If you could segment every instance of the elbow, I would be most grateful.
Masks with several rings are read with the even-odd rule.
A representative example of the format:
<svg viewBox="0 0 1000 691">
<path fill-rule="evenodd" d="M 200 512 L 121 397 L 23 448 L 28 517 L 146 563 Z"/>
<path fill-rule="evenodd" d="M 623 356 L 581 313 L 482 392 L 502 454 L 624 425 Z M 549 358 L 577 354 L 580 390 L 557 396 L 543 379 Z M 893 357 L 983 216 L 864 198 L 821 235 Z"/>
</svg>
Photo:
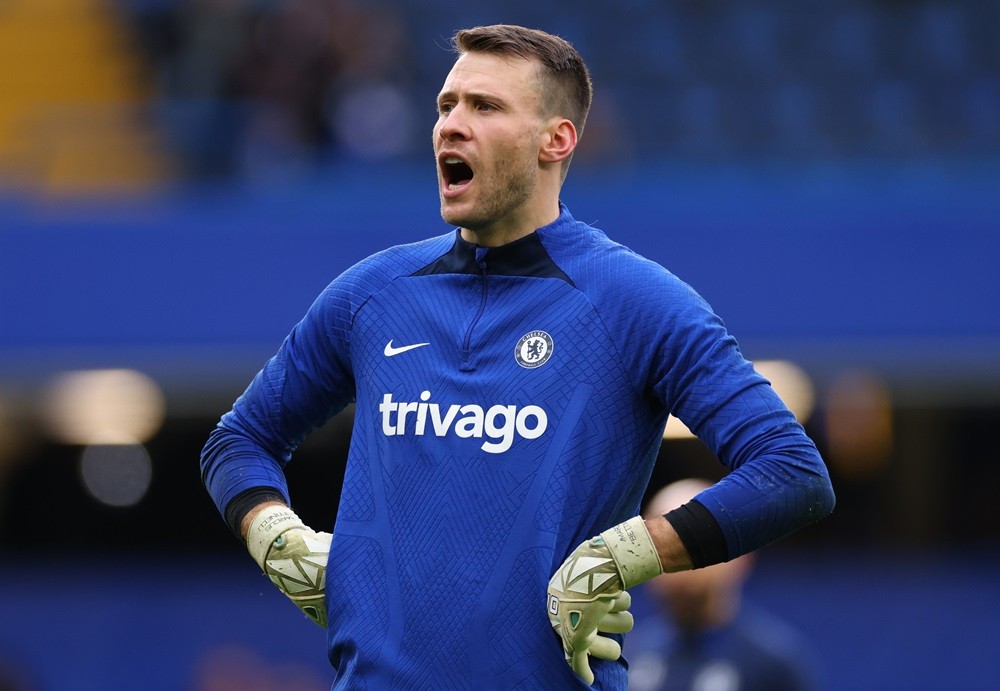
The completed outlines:
<svg viewBox="0 0 1000 691">
<path fill-rule="evenodd" d="M 220 426 L 216 426 L 210 434 L 201 451 L 199 461 L 202 480 L 207 486 L 208 476 L 215 463 L 220 448 L 224 442 L 223 437 L 223 431 Z"/>
<path fill-rule="evenodd" d="M 836 496 L 829 473 L 821 459 L 819 463 L 820 471 L 813 475 L 809 484 L 808 497 L 804 519 L 804 523 L 812 523 L 820 520 L 832 514 L 836 504 Z"/>
<path fill-rule="evenodd" d="M 239 456 L 240 449 L 245 447 L 246 439 L 240 433 L 226 425 L 224 419 L 213 429 L 201 450 L 199 460 L 201 479 L 204 486 L 211 492 L 218 479 L 225 476 L 227 467 L 231 466 L 234 456 Z"/>
</svg>

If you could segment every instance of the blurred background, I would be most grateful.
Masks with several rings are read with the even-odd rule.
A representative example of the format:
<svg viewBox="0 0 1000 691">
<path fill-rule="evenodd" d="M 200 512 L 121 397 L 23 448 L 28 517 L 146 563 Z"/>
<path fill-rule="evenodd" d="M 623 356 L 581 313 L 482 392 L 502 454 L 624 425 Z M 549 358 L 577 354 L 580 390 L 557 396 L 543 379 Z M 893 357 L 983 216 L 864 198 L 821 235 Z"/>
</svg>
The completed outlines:
<svg viewBox="0 0 1000 691">
<path fill-rule="evenodd" d="M 762 551 L 748 594 L 799 630 L 820 656 L 828 689 L 988 689 L 1000 684 L 1000 457 L 995 442 L 1000 422 L 1000 4 L 994 0 L 852 0 L 533 2 L 286 0 L 3 0 L 0 4 L 0 689 L 323 689 L 331 682 L 322 636 L 264 580 L 217 514 L 200 483 L 197 458 L 208 433 L 324 286 L 350 264 L 390 244 L 442 233 L 429 138 L 436 94 L 453 60 L 448 39 L 460 27 L 503 21 L 545 28 L 572 41 L 591 66 L 596 88 L 595 106 L 563 195 L 575 216 L 671 269 L 703 294 L 797 412 L 829 463 L 839 502 L 834 516 Z M 350 409 L 306 440 L 288 470 L 297 511 L 315 527 L 332 525 L 351 425 Z M 717 476 L 719 468 L 703 446 L 670 424 L 650 490 L 686 474 Z"/>
</svg>

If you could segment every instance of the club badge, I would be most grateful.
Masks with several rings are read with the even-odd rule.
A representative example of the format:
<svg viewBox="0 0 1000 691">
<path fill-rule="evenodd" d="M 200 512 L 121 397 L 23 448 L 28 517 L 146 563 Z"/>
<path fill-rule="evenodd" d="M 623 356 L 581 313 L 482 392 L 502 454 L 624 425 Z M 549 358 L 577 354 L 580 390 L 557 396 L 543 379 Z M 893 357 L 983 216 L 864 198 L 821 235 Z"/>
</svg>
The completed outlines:
<svg viewBox="0 0 1000 691">
<path fill-rule="evenodd" d="M 552 337 L 544 331 L 536 330 L 529 332 L 520 338 L 515 349 L 514 355 L 517 362 L 521 367 L 531 369 L 539 367 L 549 360 L 552 354 L 554 346 Z"/>
</svg>

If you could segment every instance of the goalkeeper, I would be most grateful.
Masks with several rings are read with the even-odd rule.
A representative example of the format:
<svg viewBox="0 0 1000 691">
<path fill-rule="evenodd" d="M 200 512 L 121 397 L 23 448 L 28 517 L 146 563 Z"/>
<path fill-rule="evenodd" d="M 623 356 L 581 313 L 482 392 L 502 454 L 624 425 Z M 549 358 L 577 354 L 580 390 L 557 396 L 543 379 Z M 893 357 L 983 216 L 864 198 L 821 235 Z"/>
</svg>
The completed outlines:
<svg viewBox="0 0 1000 691">
<path fill-rule="evenodd" d="M 620 655 L 622 635 L 631 626 L 627 588 L 659 573 L 730 560 L 823 517 L 833 509 L 832 487 L 816 447 L 707 304 L 685 282 L 574 218 L 559 195 L 590 106 L 593 85 L 577 50 L 556 35 L 499 24 L 460 31 L 453 40 L 458 55 L 438 95 L 433 139 L 441 213 L 450 231 L 373 255 L 333 279 L 213 431 L 201 455 L 202 479 L 222 515 L 269 579 L 312 621 L 323 627 L 337 689 L 625 689 L 627 662 Z M 671 411 L 687 424 L 731 471 L 725 479 L 666 517 L 644 523 L 636 517 Z M 304 436 L 352 403 L 357 407 L 338 508 L 318 506 L 310 528 L 292 511 L 285 467 Z M 681 232 L 665 217 L 651 232 Z"/>
</svg>

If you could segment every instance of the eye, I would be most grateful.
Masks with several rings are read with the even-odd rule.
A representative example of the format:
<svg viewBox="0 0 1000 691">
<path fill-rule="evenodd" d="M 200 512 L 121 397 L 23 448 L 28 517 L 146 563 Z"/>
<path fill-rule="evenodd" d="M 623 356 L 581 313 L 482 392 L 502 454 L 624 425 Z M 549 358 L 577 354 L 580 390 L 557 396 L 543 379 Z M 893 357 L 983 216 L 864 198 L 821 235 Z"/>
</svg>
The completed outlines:
<svg viewBox="0 0 1000 691">
<path fill-rule="evenodd" d="M 497 110 L 496 106 L 490 103 L 486 102 L 481 102 L 477 103 L 477 110 L 485 112 L 491 112 Z"/>
<path fill-rule="evenodd" d="M 437 109 L 439 114 L 448 114 L 454 108 L 454 104 L 447 102 L 443 102 L 438 104 Z"/>
</svg>

